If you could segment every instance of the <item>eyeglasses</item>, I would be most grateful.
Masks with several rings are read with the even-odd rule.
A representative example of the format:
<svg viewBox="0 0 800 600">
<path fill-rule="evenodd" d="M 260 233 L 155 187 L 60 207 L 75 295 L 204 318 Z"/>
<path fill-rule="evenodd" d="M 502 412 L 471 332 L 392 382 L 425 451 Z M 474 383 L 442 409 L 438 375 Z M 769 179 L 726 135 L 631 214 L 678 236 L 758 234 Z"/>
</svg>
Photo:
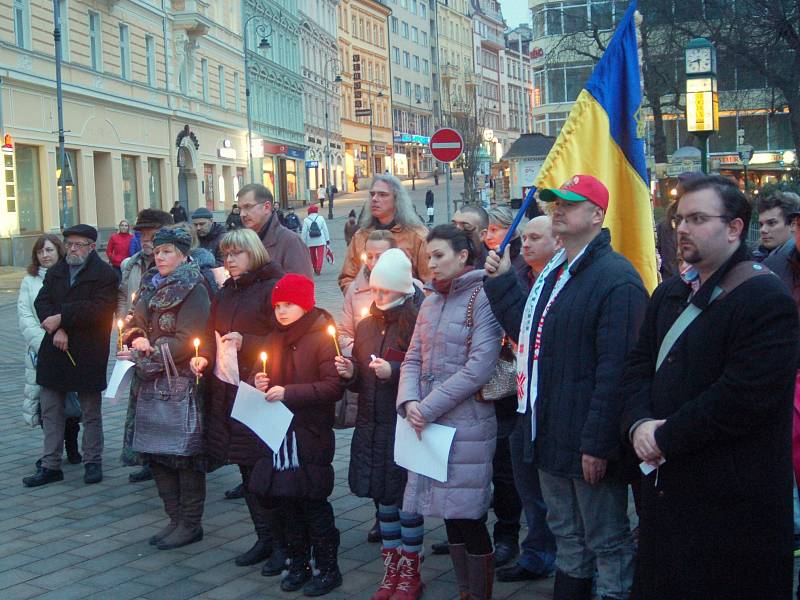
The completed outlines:
<svg viewBox="0 0 800 600">
<path fill-rule="evenodd" d="M 257 206 L 264 204 L 266 203 L 264 202 L 259 202 L 261 203 L 257 203 L 248 205 L 240 205 L 239 208 L 240 212 L 248 212 L 252 210 Z"/>
<path fill-rule="evenodd" d="M 64 246 L 68 249 L 79 249 L 93 245 L 91 244 L 93 243 L 77 242 L 65 242 Z"/>
<path fill-rule="evenodd" d="M 240 256 L 246 252 L 243 250 L 233 250 L 231 251 L 222 253 L 223 260 L 227 260 L 227 259 L 231 258 L 235 260 L 236 259 Z"/>
<path fill-rule="evenodd" d="M 676 215 L 670 220 L 672 225 L 676 230 L 682 223 L 686 222 L 687 226 L 692 227 L 700 226 L 706 223 L 713 218 L 718 218 L 724 220 L 725 222 L 729 222 L 733 219 L 727 215 L 709 215 L 702 213 L 693 213 L 686 216 Z"/>
</svg>

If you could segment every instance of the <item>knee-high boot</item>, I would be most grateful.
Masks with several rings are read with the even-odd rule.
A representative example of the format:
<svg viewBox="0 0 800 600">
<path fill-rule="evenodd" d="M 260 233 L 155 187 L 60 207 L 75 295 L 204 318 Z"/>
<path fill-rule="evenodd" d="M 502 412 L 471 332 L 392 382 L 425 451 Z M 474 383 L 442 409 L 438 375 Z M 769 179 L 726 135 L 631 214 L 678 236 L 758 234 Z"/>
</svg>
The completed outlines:
<svg viewBox="0 0 800 600">
<path fill-rule="evenodd" d="M 467 554 L 467 565 L 469 573 L 469 596 L 470 600 L 492 600 L 494 573 L 494 553 L 489 554 L 477 555 Z"/>
<path fill-rule="evenodd" d="M 286 567 L 287 555 L 286 524 L 282 516 L 282 512 L 277 508 L 270 508 L 265 511 L 265 515 L 272 538 L 272 553 L 262 567 L 261 574 L 268 577 L 280 575 Z"/>
<path fill-rule="evenodd" d="M 177 471 L 156 463 L 152 463 L 152 470 L 153 476 L 160 497 L 163 503 L 165 511 L 170 520 L 168 524 L 160 531 L 151 537 L 149 541 L 150 545 L 157 545 L 177 528 L 180 520 L 180 485 Z"/>
<path fill-rule="evenodd" d="M 206 484 L 205 473 L 189 469 L 179 469 L 178 473 L 180 485 L 180 521 L 177 528 L 156 546 L 161 550 L 177 548 L 202 540 L 203 536 L 203 530 L 201 524 L 205 498 Z"/>
<path fill-rule="evenodd" d="M 236 557 L 235 564 L 239 566 L 251 566 L 267 559 L 273 551 L 273 541 L 270 529 L 267 515 L 268 509 L 265 508 L 257 495 L 250 491 L 244 490 L 244 496 L 255 530 L 257 537 L 255 544 L 246 552 Z"/>
</svg>

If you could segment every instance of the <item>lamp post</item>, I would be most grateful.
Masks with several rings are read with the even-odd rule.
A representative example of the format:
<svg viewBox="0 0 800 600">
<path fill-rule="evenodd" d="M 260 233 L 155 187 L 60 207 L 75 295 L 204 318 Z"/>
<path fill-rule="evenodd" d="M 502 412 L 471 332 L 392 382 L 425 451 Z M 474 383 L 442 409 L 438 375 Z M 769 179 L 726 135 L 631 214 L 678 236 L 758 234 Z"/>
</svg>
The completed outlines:
<svg viewBox="0 0 800 600">
<path fill-rule="evenodd" d="M 62 76 L 61 69 L 62 60 L 60 0 L 53 0 L 54 14 L 54 29 L 53 33 L 55 49 L 55 59 L 57 107 L 59 154 L 61 169 L 61 224 L 62 230 L 69 227 L 68 218 L 68 206 L 66 186 L 67 166 L 65 147 L 65 134 L 63 116 Z M 71 168 L 69 173 L 72 178 Z"/>
<path fill-rule="evenodd" d="M 708 173 L 708 139 L 712 133 L 719 130 L 716 51 L 710 41 L 704 38 L 695 38 L 688 43 L 685 49 L 686 105 L 687 130 L 695 135 L 701 142 L 701 168 L 704 173 Z"/>
<path fill-rule="evenodd" d="M 367 80 L 361 80 L 362 86 L 365 85 L 369 88 L 368 94 L 369 102 L 369 115 L 370 137 L 370 141 L 368 154 L 369 170 L 374 178 L 375 173 L 374 171 L 375 167 L 374 162 L 374 150 L 373 117 L 374 113 L 372 93 L 373 87 L 378 82 Z M 376 95 L 377 98 L 381 98 L 385 96 L 382 91 L 378 91 Z"/>
<path fill-rule="evenodd" d="M 333 64 L 340 66 L 337 57 L 329 58 L 325 65 L 324 69 L 325 103 L 325 116 L 326 146 L 326 193 L 328 201 L 328 220 L 333 219 L 333 197 L 331 181 L 330 137 L 329 118 L 328 86 L 330 81 L 329 72 L 329 66 Z M 341 76 L 337 73 L 333 80 L 334 84 L 342 82 Z"/>
<path fill-rule="evenodd" d="M 251 97 L 251 89 L 248 56 L 248 27 L 251 21 L 258 19 L 264 21 L 255 27 L 256 34 L 261 38 L 258 45 L 258 49 L 268 49 L 272 46 L 268 39 L 272 33 L 272 27 L 261 15 L 252 15 L 245 21 L 243 29 L 244 58 L 245 72 L 246 98 L 247 121 L 248 127 L 248 151 L 250 178 L 251 183 L 255 182 L 252 146 L 252 120 Z"/>
</svg>

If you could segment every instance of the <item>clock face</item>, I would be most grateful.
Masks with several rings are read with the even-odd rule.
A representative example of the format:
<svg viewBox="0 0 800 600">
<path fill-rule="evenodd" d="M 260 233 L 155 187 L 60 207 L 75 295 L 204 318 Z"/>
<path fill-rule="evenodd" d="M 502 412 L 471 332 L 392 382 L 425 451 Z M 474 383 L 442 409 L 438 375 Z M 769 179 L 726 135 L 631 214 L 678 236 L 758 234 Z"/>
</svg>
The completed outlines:
<svg viewBox="0 0 800 600">
<path fill-rule="evenodd" d="M 686 74 L 708 73 L 712 72 L 712 48 L 691 48 L 686 50 L 685 57 L 686 62 L 685 67 Z"/>
</svg>

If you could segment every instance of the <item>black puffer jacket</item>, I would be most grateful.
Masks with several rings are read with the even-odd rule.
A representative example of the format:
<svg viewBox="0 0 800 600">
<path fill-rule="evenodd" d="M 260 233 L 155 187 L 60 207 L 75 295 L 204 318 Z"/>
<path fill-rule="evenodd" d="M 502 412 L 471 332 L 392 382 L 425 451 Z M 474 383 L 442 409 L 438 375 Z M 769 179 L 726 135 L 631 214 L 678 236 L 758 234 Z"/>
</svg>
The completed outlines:
<svg viewBox="0 0 800 600">
<path fill-rule="evenodd" d="M 222 336 L 231 332 L 239 332 L 243 337 L 241 349 L 238 354 L 239 379 L 246 381 L 251 377 L 250 369 L 256 362 L 261 351 L 267 350 L 263 343 L 264 337 L 272 328 L 274 324 L 271 296 L 274 285 L 285 273 L 275 264 L 270 262 L 255 271 L 243 274 L 237 281 L 230 277 L 218 293 L 212 305 L 205 338 L 209 341 L 200 353 L 210 362 L 204 374 L 210 381 L 210 392 L 206 404 L 207 429 L 206 452 L 216 464 L 230 463 L 252 465 L 269 451 L 267 446 L 247 427 L 230 416 L 238 387 L 219 380 L 213 373 L 216 351 L 215 331 Z"/>
<path fill-rule="evenodd" d="M 424 297 L 420 289 L 416 289 L 416 294 L 400 306 L 384 312 L 372 305 L 370 317 L 361 320 L 356 327 L 353 355 L 355 374 L 348 387 L 358 394 L 358 410 L 355 428 L 351 444 L 349 475 L 349 487 L 355 495 L 379 500 L 386 504 L 391 504 L 401 499 L 406 484 L 406 471 L 394 463 L 394 443 L 397 414 L 396 403 L 398 381 L 402 359 L 414 329 L 417 314 Z M 392 368 L 392 377 L 387 380 L 379 380 L 368 366 L 374 353 L 376 357 L 388 359 Z"/>
<path fill-rule="evenodd" d="M 582 257 L 570 266 L 571 277 L 551 307 L 545 320 L 542 335 L 538 377 L 537 426 L 534 456 L 538 467 L 553 475 L 582 479 L 582 453 L 609 460 L 608 476 L 620 473 L 618 462 L 621 456 L 619 429 L 622 407 L 619 386 L 626 356 L 635 343 L 645 310 L 647 295 L 639 276 L 629 261 L 612 250 L 609 231 L 604 229 L 588 245 Z M 494 314 L 507 334 L 517 341 L 528 292 L 521 285 L 515 273 L 509 272 L 500 277 L 487 279 L 484 288 Z M 538 323 L 557 280 L 558 272 L 554 270 L 547 279 L 534 314 L 533 323 Z M 530 440 L 530 407 L 526 423 L 526 437 Z M 522 342 L 533 344 L 536 333 L 534 325 L 530 339 Z M 530 353 L 528 373 L 534 353 Z"/>
</svg>

